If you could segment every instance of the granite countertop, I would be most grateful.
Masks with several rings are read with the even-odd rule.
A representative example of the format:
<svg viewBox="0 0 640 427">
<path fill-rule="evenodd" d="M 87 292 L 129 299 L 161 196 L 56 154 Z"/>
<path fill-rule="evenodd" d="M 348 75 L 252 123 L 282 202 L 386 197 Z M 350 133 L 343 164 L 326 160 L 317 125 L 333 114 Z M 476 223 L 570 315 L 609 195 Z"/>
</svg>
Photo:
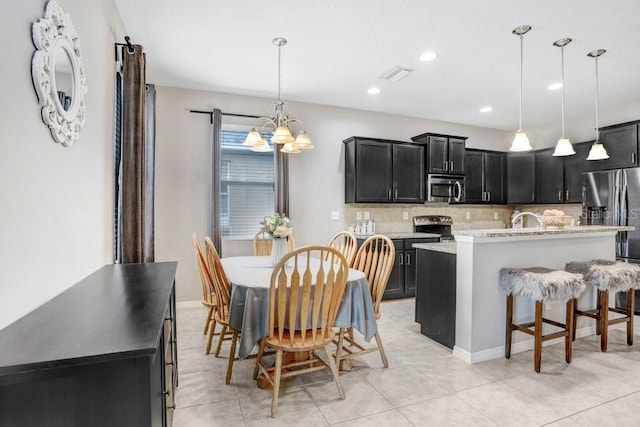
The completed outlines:
<svg viewBox="0 0 640 427">
<path fill-rule="evenodd" d="M 453 236 L 488 237 L 499 237 L 522 236 L 552 235 L 563 234 L 593 233 L 597 232 L 616 231 L 633 231 L 636 227 L 624 226 L 612 226 L 591 225 L 587 226 L 569 226 L 562 228 L 528 228 L 512 229 L 514 228 L 500 229 L 468 230 L 453 232 Z"/>
<path fill-rule="evenodd" d="M 409 239 L 430 238 L 440 238 L 440 234 L 419 232 L 394 232 L 386 233 L 382 232 L 376 234 L 381 234 L 386 236 L 392 239 Z M 355 235 L 357 239 L 365 239 L 372 236 L 368 235 Z"/>
<path fill-rule="evenodd" d="M 428 250 L 453 254 L 457 254 L 457 243 L 454 241 L 448 241 L 446 242 L 422 243 L 418 243 L 411 245 L 415 248 L 419 249 Z"/>
</svg>

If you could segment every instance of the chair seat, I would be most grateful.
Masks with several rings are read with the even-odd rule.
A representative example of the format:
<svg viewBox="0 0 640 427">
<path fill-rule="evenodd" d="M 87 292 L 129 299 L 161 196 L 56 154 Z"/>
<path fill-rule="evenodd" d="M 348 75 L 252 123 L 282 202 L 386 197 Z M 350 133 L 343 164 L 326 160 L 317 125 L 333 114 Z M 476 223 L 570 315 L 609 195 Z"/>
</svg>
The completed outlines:
<svg viewBox="0 0 640 427">
<path fill-rule="evenodd" d="M 307 330 L 304 337 L 304 343 L 301 331 L 294 331 L 293 337 L 290 330 L 286 329 L 283 332 L 283 337 L 280 342 L 278 329 L 274 329 L 274 338 L 266 337 L 266 345 L 267 345 L 273 348 L 279 348 L 285 351 L 293 352 L 298 351 L 306 351 L 323 346 L 331 342 L 336 334 L 331 330 L 324 337 L 321 330 L 317 330 L 315 340 L 312 335 L 313 330 Z"/>
<path fill-rule="evenodd" d="M 640 289 L 640 267 L 636 265 L 622 262 L 605 260 L 594 260 L 586 262 L 570 262 L 566 264 L 566 270 L 573 273 L 578 273 L 583 275 L 586 282 L 591 285 L 602 291 L 619 292 L 626 291 L 630 289 Z"/>
<path fill-rule="evenodd" d="M 556 270 L 543 267 L 532 267 L 530 268 L 504 268 L 500 270 L 499 285 L 502 290 L 508 295 L 513 295 L 524 296 L 537 301 L 554 302 L 562 302 L 579 297 L 586 287 L 582 274 L 560 270 Z"/>
</svg>

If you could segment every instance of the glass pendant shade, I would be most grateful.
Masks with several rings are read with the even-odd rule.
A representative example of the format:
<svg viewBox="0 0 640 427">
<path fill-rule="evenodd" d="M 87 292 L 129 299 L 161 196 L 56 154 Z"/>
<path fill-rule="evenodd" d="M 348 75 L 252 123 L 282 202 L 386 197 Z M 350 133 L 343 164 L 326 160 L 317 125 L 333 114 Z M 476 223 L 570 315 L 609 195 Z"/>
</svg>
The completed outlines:
<svg viewBox="0 0 640 427">
<path fill-rule="evenodd" d="M 252 129 L 248 134 L 244 142 L 243 143 L 244 146 L 248 146 L 252 147 L 261 142 L 262 138 L 261 134 L 258 132 L 256 128 L 252 128 Z"/>
<path fill-rule="evenodd" d="M 261 137 L 261 140 L 251 148 L 252 151 L 259 152 L 271 152 L 272 150 L 268 143 L 265 139 Z"/>
<path fill-rule="evenodd" d="M 590 150 L 589 154 L 586 160 L 601 160 L 608 159 L 609 157 L 603 145 L 603 144 L 598 141 L 596 141 L 592 146 Z"/>
<path fill-rule="evenodd" d="M 284 153 L 292 154 L 296 154 L 301 152 L 299 148 L 297 147 L 295 143 L 291 142 L 285 144 L 280 151 Z"/>
<path fill-rule="evenodd" d="M 291 132 L 287 126 L 278 126 L 270 140 L 274 143 L 279 144 L 293 143 L 296 139 L 292 136 Z"/>
<path fill-rule="evenodd" d="M 509 151 L 514 152 L 520 152 L 532 150 L 532 147 L 526 134 L 527 133 L 521 130 L 516 133 L 516 135 L 509 150 Z"/>
<path fill-rule="evenodd" d="M 560 138 L 558 141 L 552 156 L 567 156 L 576 154 L 576 153 L 569 139 L 564 138 Z"/>
<path fill-rule="evenodd" d="M 295 146 L 300 149 L 312 149 L 315 147 L 314 146 L 311 140 L 308 135 L 305 131 L 301 131 L 298 135 L 295 140 Z"/>
</svg>

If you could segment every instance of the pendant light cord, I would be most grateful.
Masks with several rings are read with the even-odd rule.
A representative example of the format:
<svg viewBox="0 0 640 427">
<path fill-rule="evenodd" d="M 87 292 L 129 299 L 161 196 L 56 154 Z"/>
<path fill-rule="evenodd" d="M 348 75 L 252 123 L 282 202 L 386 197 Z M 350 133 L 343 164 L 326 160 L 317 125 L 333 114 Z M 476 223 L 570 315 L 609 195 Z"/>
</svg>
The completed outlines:
<svg viewBox="0 0 640 427">
<path fill-rule="evenodd" d="M 564 139 L 565 137 L 565 127 L 564 104 L 564 98 L 565 92 L 564 81 L 565 83 L 564 74 L 564 46 L 561 46 L 561 67 L 562 89 L 561 98 L 562 120 L 562 134 L 561 138 Z"/>
<path fill-rule="evenodd" d="M 278 45 L 278 69 L 277 73 L 278 85 L 278 103 L 281 99 L 281 45 Z"/>
<path fill-rule="evenodd" d="M 523 35 L 525 34 L 520 34 L 520 89 L 519 112 L 519 132 L 523 131 L 522 130 L 522 111 L 523 89 Z"/>
<path fill-rule="evenodd" d="M 595 102 L 596 106 L 595 111 L 595 139 L 596 143 L 598 142 L 599 138 L 599 129 L 598 106 L 598 57 L 595 57 L 595 84 L 596 88 L 595 93 Z"/>
</svg>

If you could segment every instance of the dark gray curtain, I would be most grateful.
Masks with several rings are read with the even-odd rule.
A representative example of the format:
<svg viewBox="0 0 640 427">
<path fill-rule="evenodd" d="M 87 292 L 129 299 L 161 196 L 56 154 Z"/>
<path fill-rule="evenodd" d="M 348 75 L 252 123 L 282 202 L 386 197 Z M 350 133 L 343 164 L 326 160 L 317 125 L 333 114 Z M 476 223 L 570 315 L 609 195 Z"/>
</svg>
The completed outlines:
<svg viewBox="0 0 640 427">
<path fill-rule="evenodd" d="M 220 109 L 213 109 L 211 116 L 211 135 L 209 147 L 209 156 L 211 163 L 209 169 L 211 175 L 209 181 L 211 184 L 210 192 L 209 235 L 216 248 L 222 257 L 220 223 L 220 211 L 219 207 L 221 187 L 220 169 L 221 161 L 221 149 L 222 125 L 221 121 L 222 113 Z"/>
<path fill-rule="evenodd" d="M 289 169 L 288 154 L 283 153 L 280 151 L 283 145 L 276 145 L 275 162 L 275 200 L 276 204 L 275 209 L 277 213 L 284 213 L 288 216 L 290 216 L 289 207 Z"/>
<path fill-rule="evenodd" d="M 145 84 L 146 61 L 142 46 L 134 45 L 134 52 L 130 53 L 125 47 L 122 52 L 122 111 L 120 156 L 121 155 L 120 179 L 121 205 L 119 211 L 121 218 L 121 240 L 119 244 L 121 248 L 121 263 L 154 262 L 154 202 L 153 198 L 154 184 L 155 97 L 154 86 Z"/>
</svg>

